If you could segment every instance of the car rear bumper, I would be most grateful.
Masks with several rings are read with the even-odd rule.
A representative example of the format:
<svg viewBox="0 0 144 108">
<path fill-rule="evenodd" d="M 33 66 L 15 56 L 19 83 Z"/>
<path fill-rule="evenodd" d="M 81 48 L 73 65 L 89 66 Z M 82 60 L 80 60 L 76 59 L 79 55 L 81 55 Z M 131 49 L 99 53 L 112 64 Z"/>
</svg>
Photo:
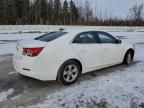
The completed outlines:
<svg viewBox="0 0 144 108">
<path fill-rule="evenodd" d="M 57 74 L 57 70 L 51 66 L 51 62 L 50 65 L 48 62 L 47 65 L 43 65 L 42 62 L 40 62 L 36 60 L 35 61 L 27 59 L 17 59 L 17 58 L 15 55 L 13 58 L 13 64 L 16 71 L 21 74 L 25 76 L 26 76 L 37 79 L 42 81 L 55 80 L 56 80 Z"/>
<path fill-rule="evenodd" d="M 14 58 L 13 61 L 14 69 L 19 73 L 25 76 L 26 76 L 40 80 L 44 80 L 44 79 L 40 77 L 38 73 L 34 72 L 29 68 L 26 68 L 24 67 L 24 63 L 20 62 L 21 61 L 16 61 Z"/>
</svg>

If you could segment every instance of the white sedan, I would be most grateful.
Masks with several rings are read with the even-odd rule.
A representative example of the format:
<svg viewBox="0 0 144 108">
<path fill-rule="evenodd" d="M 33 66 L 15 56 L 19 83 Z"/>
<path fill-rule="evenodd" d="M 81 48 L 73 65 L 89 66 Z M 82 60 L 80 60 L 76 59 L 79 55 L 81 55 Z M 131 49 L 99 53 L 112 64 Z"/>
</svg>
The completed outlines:
<svg viewBox="0 0 144 108">
<path fill-rule="evenodd" d="M 78 78 L 81 73 L 84 73 L 100 69 L 114 65 L 122 63 L 129 64 L 132 62 L 134 55 L 134 47 L 133 45 L 124 43 L 120 40 L 108 33 L 102 31 L 84 30 L 72 30 L 70 31 L 61 31 L 51 32 L 49 33 L 36 38 L 33 40 L 22 41 L 17 44 L 17 52 L 14 54 L 13 61 L 16 71 L 22 75 L 27 76 L 44 81 L 49 80 L 55 80 L 59 81 L 65 85 L 70 85 L 77 81 Z"/>
</svg>

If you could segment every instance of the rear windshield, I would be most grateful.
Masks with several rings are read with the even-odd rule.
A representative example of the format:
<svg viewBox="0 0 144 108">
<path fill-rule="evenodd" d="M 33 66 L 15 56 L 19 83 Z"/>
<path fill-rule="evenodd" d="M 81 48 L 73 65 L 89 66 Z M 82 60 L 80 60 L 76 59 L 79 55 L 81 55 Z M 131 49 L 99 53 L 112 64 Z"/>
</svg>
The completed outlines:
<svg viewBox="0 0 144 108">
<path fill-rule="evenodd" d="M 39 37 L 35 38 L 35 40 L 38 40 L 48 42 L 52 41 L 66 34 L 68 32 L 50 32 L 50 33 L 43 35 Z"/>
</svg>

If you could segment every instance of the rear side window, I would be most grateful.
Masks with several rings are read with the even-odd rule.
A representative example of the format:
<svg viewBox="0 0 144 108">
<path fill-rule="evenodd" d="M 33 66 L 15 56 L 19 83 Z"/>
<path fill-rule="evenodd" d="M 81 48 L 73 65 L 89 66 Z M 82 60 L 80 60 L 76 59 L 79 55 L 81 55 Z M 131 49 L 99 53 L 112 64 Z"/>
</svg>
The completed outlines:
<svg viewBox="0 0 144 108">
<path fill-rule="evenodd" d="M 52 41 L 66 34 L 68 32 L 50 32 L 50 33 L 43 35 L 39 37 L 35 38 L 35 40 L 38 40 L 48 42 Z"/>
</svg>

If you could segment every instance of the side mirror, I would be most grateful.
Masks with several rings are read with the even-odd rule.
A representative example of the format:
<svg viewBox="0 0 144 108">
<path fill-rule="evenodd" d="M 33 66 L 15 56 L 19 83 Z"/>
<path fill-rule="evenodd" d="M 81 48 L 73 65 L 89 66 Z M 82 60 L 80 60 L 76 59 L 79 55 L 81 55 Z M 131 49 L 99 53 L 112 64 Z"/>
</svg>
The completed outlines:
<svg viewBox="0 0 144 108">
<path fill-rule="evenodd" d="M 117 41 L 116 39 L 116 42 L 117 44 L 121 44 L 122 42 L 122 41 L 118 39 Z"/>
</svg>

